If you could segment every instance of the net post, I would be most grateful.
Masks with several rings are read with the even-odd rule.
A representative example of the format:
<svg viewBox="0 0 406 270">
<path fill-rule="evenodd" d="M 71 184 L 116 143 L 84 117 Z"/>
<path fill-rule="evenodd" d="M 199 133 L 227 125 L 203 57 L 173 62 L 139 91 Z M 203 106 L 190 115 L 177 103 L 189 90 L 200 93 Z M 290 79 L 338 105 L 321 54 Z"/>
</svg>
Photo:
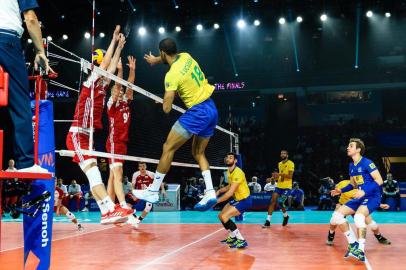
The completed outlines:
<svg viewBox="0 0 406 270">
<path fill-rule="evenodd" d="M 235 136 L 234 135 L 235 140 L 234 141 L 234 146 L 235 152 L 238 156 L 240 154 L 239 147 L 239 136 L 238 134 L 234 134 Z"/>
</svg>

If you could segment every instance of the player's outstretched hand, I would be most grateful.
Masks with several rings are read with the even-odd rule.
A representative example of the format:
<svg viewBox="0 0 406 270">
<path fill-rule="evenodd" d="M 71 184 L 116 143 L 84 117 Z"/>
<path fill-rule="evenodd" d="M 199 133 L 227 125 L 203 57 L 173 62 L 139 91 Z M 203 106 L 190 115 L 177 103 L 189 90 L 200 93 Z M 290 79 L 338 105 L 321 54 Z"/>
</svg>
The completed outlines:
<svg viewBox="0 0 406 270">
<path fill-rule="evenodd" d="M 331 192 L 331 196 L 333 196 L 333 197 L 341 194 L 341 190 L 339 189 L 335 189 L 331 190 L 330 194 Z"/>
<path fill-rule="evenodd" d="M 121 29 L 120 25 L 116 25 L 116 27 L 113 33 L 113 40 L 117 41 L 117 42 L 119 41 L 120 27 Z"/>
<path fill-rule="evenodd" d="M 128 61 L 127 66 L 128 66 L 130 70 L 135 70 L 136 68 L 136 58 L 133 57 L 133 56 L 129 56 L 127 57 Z"/>
<path fill-rule="evenodd" d="M 122 70 L 123 68 L 121 56 L 117 65 L 117 70 Z"/>
<path fill-rule="evenodd" d="M 359 190 L 359 188 L 354 195 L 353 198 L 354 198 L 358 199 L 363 197 L 365 196 L 365 192 L 363 190 Z"/>
<path fill-rule="evenodd" d="M 153 55 L 152 54 L 150 51 L 149 54 L 145 54 L 144 57 L 144 58 L 151 66 L 161 63 L 161 58 Z"/>
<path fill-rule="evenodd" d="M 122 49 L 123 49 L 126 42 L 125 36 L 124 35 L 120 33 L 119 36 L 118 47 Z"/>
</svg>

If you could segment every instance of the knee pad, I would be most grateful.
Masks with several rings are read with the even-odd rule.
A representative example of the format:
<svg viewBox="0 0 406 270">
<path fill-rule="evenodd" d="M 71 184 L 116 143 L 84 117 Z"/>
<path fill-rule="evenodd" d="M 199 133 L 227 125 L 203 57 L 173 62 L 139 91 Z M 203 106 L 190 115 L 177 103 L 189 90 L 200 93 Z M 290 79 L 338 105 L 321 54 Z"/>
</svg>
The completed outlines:
<svg viewBox="0 0 406 270">
<path fill-rule="evenodd" d="M 375 230 L 378 229 L 378 225 L 373 219 L 372 222 L 369 224 L 368 225 L 371 230 Z"/>
<path fill-rule="evenodd" d="M 92 191 L 93 187 L 94 187 L 98 185 L 103 184 L 101 175 L 99 170 L 97 166 L 95 166 L 91 168 L 85 173 L 87 177 L 89 182 L 90 188 Z"/>
<path fill-rule="evenodd" d="M 147 201 L 144 211 L 148 213 L 150 212 L 152 208 L 152 204 L 148 202 Z"/>
<path fill-rule="evenodd" d="M 330 224 L 335 225 L 340 225 L 346 222 L 346 220 L 343 214 L 339 213 L 340 212 L 335 211 L 332 216 L 331 221 L 330 219 Z"/>
<path fill-rule="evenodd" d="M 355 214 L 354 217 L 354 221 L 357 228 L 366 228 L 365 217 L 364 215 L 360 214 Z"/>
</svg>

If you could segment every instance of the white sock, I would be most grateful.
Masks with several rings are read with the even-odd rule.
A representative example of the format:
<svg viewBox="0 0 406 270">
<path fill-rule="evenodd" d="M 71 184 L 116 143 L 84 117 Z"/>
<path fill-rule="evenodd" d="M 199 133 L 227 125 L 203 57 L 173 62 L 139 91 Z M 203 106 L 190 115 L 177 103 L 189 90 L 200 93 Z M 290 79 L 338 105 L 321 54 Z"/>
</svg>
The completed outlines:
<svg viewBox="0 0 406 270">
<path fill-rule="evenodd" d="M 113 212 L 115 208 L 115 205 L 109 196 L 106 196 L 106 197 L 102 199 L 102 201 L 103 203 L 110 212 Z"/>
<path fill-rule="evenodd" d="M 159 173 L 157 170 L 155 173 L 154 180 L 150 187 L 151 190 L 154 191 L 159 191 L 164 178 L 166 174 Z"/>
<path fill-rule="evenodd" d="M 271 222 L 271 219 L 272 215 L 267 215 L 267 221 Z"/>
<path fill-rule="evenodd" d="M 366 239 L 362 238 L 359 238 L 358 240 L 359 246 L 359 250 L 360 248 L 363 252 L 365 248 L 365 245 Z"/>
<path fill-rule="evenodd" d="M 229 236 L 233 238 L 237 237 L 236 236 L 234 232 L 230 230 L 229 231 Z"/>
<path fill-rule="evenodd" d="M 120 206 L 125 209 L 129 209 L 131 208 L 127 205 L 126 201 L 122 201 L 121 203 L 120 201 Z"/>
<path fill-rule="evenodd" d="M 206 191 L 213 190 L 213 185 L 212 181 L 211 174 L 210 170 L 204 170 L 206 171 L 202 171 L 202 175 L 204 179 L 206 188 Z"/>
<path fill-rule="evenodd" d="M 108 209 L 104 204 L 102 201 L 103 200 L 99 200 L 97 201 L 96 201 L 98 206 L 100 210 L 102 215 L 104 215 L 108 213 Z"/>
<path fill-rule="evenodd" d="M 238 238 L 237 239 L 241 240 L 245 240 L 244 239 L 239 230 L 237 229 L 234 231 L 232 232 L 236 235 L 234 236 Z"/>
<path fill-rule="evenodd" d="M 288 215 L 288 213 L 287 212 L 283 212 L 283 217 L 287 217 Z"/>
<path fill-rule="evenodd" d="M 356 239 L 354 233 L 350 230 L 346 232 L 344 232 L 345 237 L 346 236 L 348 243 L 350 243 L 351 244 L 356 242 Z"/>
<path fill-rule="evenodd" d="M 69 211 L 66 213 L 66 217 L 68 217 L 72 222 L 73 218 L 74 220 L 75 218 L 74 214 Z"/>
</svg>

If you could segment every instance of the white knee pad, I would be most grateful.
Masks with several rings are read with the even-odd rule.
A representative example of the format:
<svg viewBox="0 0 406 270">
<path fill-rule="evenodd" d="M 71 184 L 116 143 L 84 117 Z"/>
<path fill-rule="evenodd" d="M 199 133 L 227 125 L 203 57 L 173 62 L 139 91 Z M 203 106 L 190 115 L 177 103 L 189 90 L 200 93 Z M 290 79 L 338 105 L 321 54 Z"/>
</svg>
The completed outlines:
<svg viewBox="0 0 406 270">
<path fill-rule="evenodd" d="M 86 175 L 89 181 L 91 191 L 95 186 L 102 184 L 103 184 L 101 175 L 99 170 L 97 166 L 95 166 L 91 168 L 86 172 Z"/>
<path fill-rule="evenodd" d="M 368 225 L 371 230 L 377 230 L 378 229 L 378 225 L 373 219 L 372 222 L 369 224 Z"/>
<path fill-rule="evenodd" d="M 97 164 L 97 159 L 91 158 L 90 159 L 84 160 L 79 163 L 79 165 L 82 170 L 82 171 L 89 165 L 93 163 Z"/>
<path fill-rule="evenodd" d="M 364 215 L 360 214 L 355 214 L 354 217 L 354 221 L 357 228 L 366 228 L 365 217 Z"/>
<path fill-rule="evenodd" d="M 148 202 L 147 201 L 144 211 L 148 213 L 150 212 L 152 208 L 152 204 Z"/>
<path fill-rule="evenodd" d="M 340 225 L 346 222 L 346 220 L 343 214 L 339 213 L 340 212 L 335 211 L 332 216 L 331 221 L 330 219 L 330 224 L 335 225 Z"/>
</svg>

